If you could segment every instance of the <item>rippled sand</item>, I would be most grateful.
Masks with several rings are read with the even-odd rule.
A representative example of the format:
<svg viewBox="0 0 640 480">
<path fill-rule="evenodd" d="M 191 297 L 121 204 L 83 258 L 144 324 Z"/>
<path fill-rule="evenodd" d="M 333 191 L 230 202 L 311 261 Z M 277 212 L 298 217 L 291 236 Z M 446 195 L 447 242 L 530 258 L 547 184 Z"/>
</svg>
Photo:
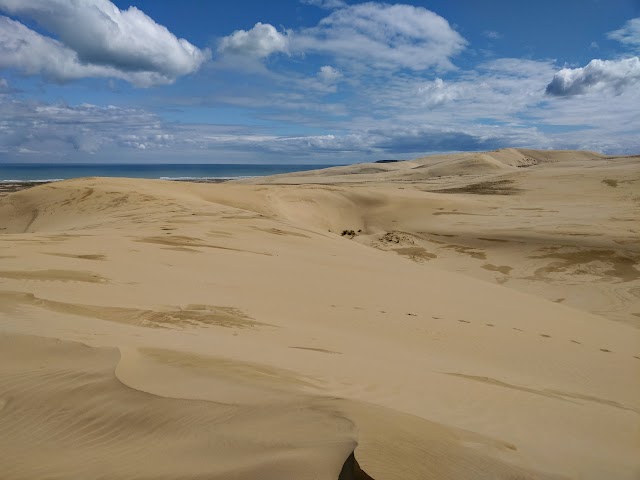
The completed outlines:
<svg viewBox="0 0 640 480">
<path fill-rule="evenodd" d="M 585 152 L 545 152 L 512 150 L 433 157 L 398 163 L 361 165 L 212 185 L 145 180 L 92 178 L 50 183 L 0 197 L 0 470 L 5 478 L 73 478 L 368 479 L 534 479 L 637 479 L 640 474 L 640 245 L 640 169 L 637 157 L 611 158 Z"/>
</svg>

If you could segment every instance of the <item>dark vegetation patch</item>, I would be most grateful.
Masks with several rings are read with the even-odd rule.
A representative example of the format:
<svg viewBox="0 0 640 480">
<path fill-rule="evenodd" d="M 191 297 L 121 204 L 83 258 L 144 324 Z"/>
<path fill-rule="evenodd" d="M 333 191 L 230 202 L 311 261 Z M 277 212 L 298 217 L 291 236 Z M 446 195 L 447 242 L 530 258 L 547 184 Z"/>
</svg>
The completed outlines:
<svg viewBox="0 0 640 480">
<path fill-rule="evenodd" d="M 424 232 L 427 233 L 429 235 L 431 235 L 443 237 L 456 237 L 459 235 L 449 234 L 442 234 L 432 233 Z"/>
<path fill-rule="evenodd" d="M 438 193 L 456 193 L 482 195 L 514 195 L 520 193 L 522 190 L 513 186 L 513 180 L 499 180 L 497 181 L 488 181 L 471 184 L 465 186 L 448 188 L 436 190 L 431 190 L 431 192 Z"/>
<path fill-rule="evenodd" d="M 478 237 L 478 240 L 488 241 L 491 242 L 496 242 L 507 243 L 510 241 L 505 239 L 494 238 Z"/>
<path fill-rule="evenodd" d="M 513 267 L 507 266 L 498 266 L 490 264 L 484 264 L 481 268 L 491 271 L 495 271 L 507 275 L 513 270 Z"/>
<path fill-rule="evenodd" d="M 50 252 L 45 252 L 45 254 L 50 255 L 63 257 L 80 259 L 85 260 L 105 260 L 107 257 L 101 254 L 70 254 Z"/>
<path fill-rule="evenodd" d="M 380 239 L 383 243 L 392 244 L 408 244 L 412 245 L 416 243 L 410 235 L 400 232 L 388 232 Z"/>
<path fill-rule="evenodd" d="M 486 255 L 483 251 L 479 251 L 476 248 L 458 245 L 448 245 L 442 248 L 454 250 L 458 253 L 465 254 L 477 259 L 487 259 Z"/>
<path fill-rule="evenodd" d="M 557 260 L 544 267 L 537 269 L 534 273 L 535 278 L 540 279 L 551 273 L 561 273 L 590 274 L 617 278 L 619 282 L 628 282 L 640 279 L 640 272 L 637 268 L 640 258 L 629 253 L 625 254 L 611 250 L 604 250 L 591 249 L 566 252 L 557 251 L 541 255 L 531 256 L 530 259 L 552 259 Z M 588 266 L 596 262 L 608 264 L 609 268 L 603 271 L 595 265 Z"/>
<path fill-rule="evenodd" d="M 23 182 L 6 182 L 0 183 L 0 196 L 33 187 L 46 184 L 51 182 L 32 182 L 27 181 Z"/>
<path fill-rule="evenodd" d="M 417 262 L 429 260 L 437 258 L 437 255 L 429 252 L 425 249 L 421 247 L 413 246 L 415 247 L 405 247 L 392 250 L 399 254 L 407 257 L 412 260 Z"/>
</svg>

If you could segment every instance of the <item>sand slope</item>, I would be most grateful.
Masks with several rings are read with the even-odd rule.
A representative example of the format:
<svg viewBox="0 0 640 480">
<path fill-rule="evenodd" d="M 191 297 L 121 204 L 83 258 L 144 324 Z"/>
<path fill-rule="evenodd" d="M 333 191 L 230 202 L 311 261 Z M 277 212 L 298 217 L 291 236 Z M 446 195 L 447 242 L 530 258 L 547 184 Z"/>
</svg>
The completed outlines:
<svg viewBox="0 0 640 480">
<path fill-rule="evenodd" d="M 519 151 L 486 154 L 502 166 L 496 171 L 425 180 L 406 177 L 430 159 L 382 166 L 384 172 L 359 174 L 355 165 L 348 174 L 318 173 L 310 176 L 314 184 L 278 185 L 284 178 L 211 185 L 120 179 L 83 179 L 47 184 L 0 198 L 0 465 L 7 478 L 151 478 L 324 479 L 359 478 L 350 456 L 353 450 L 362 469 L 375 479 L 582 478 L 636 479 L 640 473 L 640 340 L 635 235 L 638 231 L 637 158 L 611 159 L 588 154 L 541 154 Z M 533 166 L 518 169 L 519 155 L 541 160 Z"/>
<path fill-rule="evenodd" d="M 640 234 L 640 157 L 610 158 L 588 152 L 558 152 L 507 149 L 496 152 L 475 153 L 430 157 L 413 161 L 382 165 L 386 173 L 364 174 L 372 165 L 350 166 L 262 179 L 266 183 L 304 183 L 303 189 L 296 187 L 289 192 L 283 184 L 276 194 L 286 206 L 282 212 L 293 220 L 339 233 L 346 229 L 359 233 L 353 240 L 370 246 L 392 251 L 416 261 L 531 293 L 620 321 L 640 326 L 639 284 L 640 243 L 636 240 Z M 497 168 L 487 173 L 485 167 L 471 168 L 486 161 Z M 528 158 L 537 162 L 520 168 L 513 166 Z M 336 170 L 349 168 L 350 175 L 335 175 Z M 304 205 L 297 201 L 301 191 L 308 202 Z M 446 170 L 446 175 L 434 175 L 434 169 Z"/>
</svg>

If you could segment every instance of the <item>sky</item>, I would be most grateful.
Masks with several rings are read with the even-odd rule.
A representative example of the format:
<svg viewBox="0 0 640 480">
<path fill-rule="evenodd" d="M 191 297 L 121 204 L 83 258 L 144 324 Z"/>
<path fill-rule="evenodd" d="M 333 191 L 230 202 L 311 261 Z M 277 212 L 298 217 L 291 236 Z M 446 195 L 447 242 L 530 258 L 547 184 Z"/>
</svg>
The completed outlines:
<svg viewBox="0 0 640 480">
<path fill-rule="evenodd" d="M 377 160 L 414 158 L 434 153 L 491 150 L 510 147 L 549 149 L 586 149 L 611 154 L 640 154 L 640 0 L 430 0 L 390 3 L 347 0 L 180 0 L 0 0 L 0 163 L 288 163 L 339 164 Z"/>
</svg>

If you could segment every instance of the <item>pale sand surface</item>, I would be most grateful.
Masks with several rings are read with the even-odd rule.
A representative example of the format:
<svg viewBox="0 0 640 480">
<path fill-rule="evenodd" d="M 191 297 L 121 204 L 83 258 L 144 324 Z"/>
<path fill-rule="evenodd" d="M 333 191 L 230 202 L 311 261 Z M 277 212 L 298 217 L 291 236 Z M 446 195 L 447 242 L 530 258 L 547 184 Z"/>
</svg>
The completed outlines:
<svg viewBox="0 0 640 480">
<path fill-rule="evenodd" d="M 90 178 L 48 184 L 0 197 L 0 470 L 6 479 L 59 478 L 345 479 L 365 477 L 342 468 L 353 449 L 362 468 L 374 479 L 640 479 L 640 158 L 608 158 L 586 152 L 505 151 L 433 157 L 392 164 L 369 164 L 213 185 L 144 180 Z"/>
</svg>

